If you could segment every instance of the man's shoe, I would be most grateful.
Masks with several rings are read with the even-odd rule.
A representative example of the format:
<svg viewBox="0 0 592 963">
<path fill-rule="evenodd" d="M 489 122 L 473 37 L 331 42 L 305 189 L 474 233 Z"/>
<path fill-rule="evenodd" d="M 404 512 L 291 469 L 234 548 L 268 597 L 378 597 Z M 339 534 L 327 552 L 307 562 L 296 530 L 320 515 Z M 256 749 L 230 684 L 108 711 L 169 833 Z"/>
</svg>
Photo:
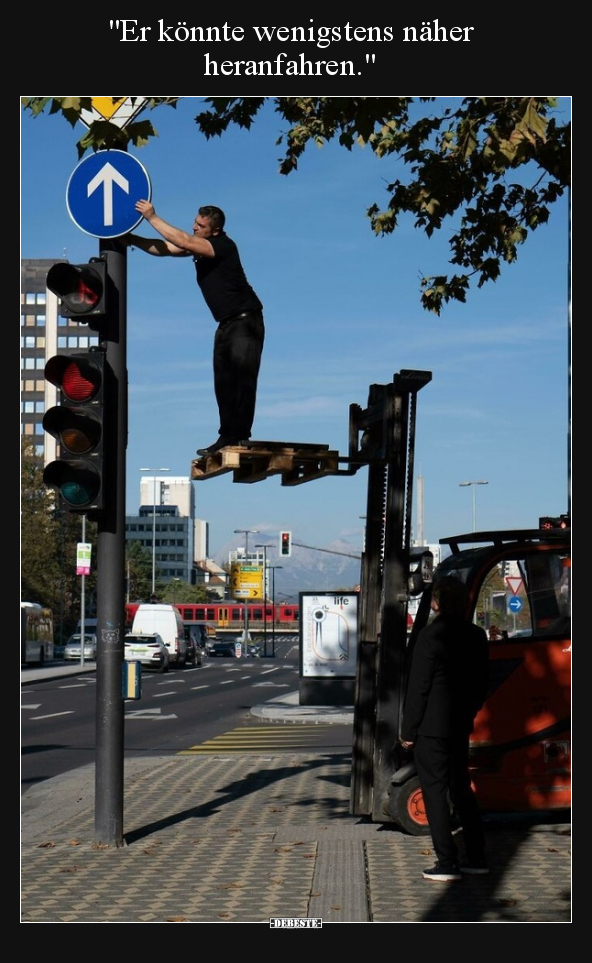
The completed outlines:
<svg viewBox="0 0 592 963">
<path fill-rule="evenodd" d="M 485 860 L 472 860 L 470 861 L 461 861 L 459 868 L 461 873 L 469 875 L 487 875 L 490 871 L 488 866 Z"/>
<path fill-rule="evenodd" d="M 227 438 L 223 436 L 219 436 L 219 438 L 211 445 L 205 448 L 197 449 L 197 454 L 205 455 L 214 453 L 229 445 L 236 445 L 238 442 L 233 438 Z"/>
<path fill-rule="evenodd" d="M 233 437 L 228 437 L 220 436 L 213 444 L 206 448 L 197 449 L 197 455 L 208 455 L 216 452 L 227 446 L 242 446 L 247 444 L 247 440 L 240 439 Z"/>
<path fill-rule="evenodd" d="M 425 879 L 437 881 L 456 881 L 462 878 L 459 869 L 455 866 L 449 869 L 444 869 L 438 862 L 434 867 L 424 870 L 422 874 L 423 878 Z"/>
<path fill-rule="evenodd" d="M 211 445 L 207 447 L 201 448 L 196 450 L 197 455 L 206 455 L 211 454 L 216 452 L 225 446 L 227 442 L 220 437 Z"/>
</svg>

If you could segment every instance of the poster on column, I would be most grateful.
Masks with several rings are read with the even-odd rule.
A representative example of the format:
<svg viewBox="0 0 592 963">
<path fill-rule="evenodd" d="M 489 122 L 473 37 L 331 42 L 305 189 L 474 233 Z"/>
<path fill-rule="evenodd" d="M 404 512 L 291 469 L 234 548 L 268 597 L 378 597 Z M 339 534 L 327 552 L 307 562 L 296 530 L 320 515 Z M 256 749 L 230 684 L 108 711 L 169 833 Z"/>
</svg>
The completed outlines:
<svg viewBox="0 0 592 963">
<path fill-rule="evenodd" d="M 358 593 L 344 594 L 331 592 L 309 593 L 303 591 L 300 595 L 301 657 L 301 677 L 327 677 L 340 678 L 355 677 L 358 627 Z"/>
</svg>

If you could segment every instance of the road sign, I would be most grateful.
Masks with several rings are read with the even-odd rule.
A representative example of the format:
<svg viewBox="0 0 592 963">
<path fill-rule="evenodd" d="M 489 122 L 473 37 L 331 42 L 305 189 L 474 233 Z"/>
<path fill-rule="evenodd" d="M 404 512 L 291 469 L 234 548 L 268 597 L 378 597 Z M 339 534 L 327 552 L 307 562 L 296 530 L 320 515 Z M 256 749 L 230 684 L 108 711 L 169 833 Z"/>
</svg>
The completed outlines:
<svg viewBox="0 0 592 963">
<path fill-rule="evenodd" d="M 523 581 L 521 577 L 506 576 L 505 580 L 508 587 L 512 594 L 513 595 L 518 595 L 523 585 Z"/>
<path fill-rule="evenodd" d="M 115 150 L 102 150 L 84 158 L 74 170 L 67 185 L 66 198 L 68 211 L 75 224 L 86 233 L 99 238 L 116 238 L 132 230 L 142 221 L 142 216 L 135 208 L 135 204 L 139 199 L 151 200 L 151 182 L 143 165 L 133 156 L 123 151 Z"/>
<path fill-rule="evenodd" d="M 91 570 L 91 555 L 92 545 L 89 543 L 77 543 L 76 572 L 77 575 L 89 575 Z"/>
<path fill-rule="evenodd" d="M 232 595 L 237 599 L 250 598 L 255 599 L 259 599 L 263 598 L 263 577 L 262 568 L 257 565 L 249 565 L 233 562 L 231 566 L 231 587 Z"/>
<path fill-rule="evenodd" d="M 95 121 L 108 121 L 120 128 L 127 126 L 144 107 L 147 101 L 147 97 L 91 97 L 92 105 L 91 110 L 81 110 L 80 119 L 83 124 L 88 127 Z"/>
<path fill-rule="evenodd" d="M 517 596 L 512 596 L 508 602 L 508 607 L 509 611 L 515 613 L 519 612 L 522 608 L 523 604 L 521 598 Z"/>
</svg>

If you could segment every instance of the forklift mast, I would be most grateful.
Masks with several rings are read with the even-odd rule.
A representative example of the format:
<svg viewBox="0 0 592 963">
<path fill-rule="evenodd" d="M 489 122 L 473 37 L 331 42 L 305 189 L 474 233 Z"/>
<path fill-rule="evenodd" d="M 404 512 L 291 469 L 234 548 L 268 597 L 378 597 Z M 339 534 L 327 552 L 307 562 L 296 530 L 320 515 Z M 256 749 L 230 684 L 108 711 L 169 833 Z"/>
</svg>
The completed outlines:
<svg viewBox="0 0 592 963">
<path fill-rule="evenodd" d="M 368 482 L 365 543 L 361 568 L 358 656 L 356 672 L 350 810 L 352 814 L 371 816 L 374 821 L 384 821 L 392 772 L 396 769 L 397 743 L 403 693 L 405 657 L 407 641 L 407 610 L 410 593 L 416 594 L 418 582 L 411 579 L 412 551 L 410 547 L 417 392 L 433 378 L 429 371 L 401 370 L 389 385 L 370 385 L 367 409 L 350 405 L 350 463 L 368 463 Z M 431 568 L 427 557 L 419 561 L 424 582 L 430 579 Z"/>
</svg>

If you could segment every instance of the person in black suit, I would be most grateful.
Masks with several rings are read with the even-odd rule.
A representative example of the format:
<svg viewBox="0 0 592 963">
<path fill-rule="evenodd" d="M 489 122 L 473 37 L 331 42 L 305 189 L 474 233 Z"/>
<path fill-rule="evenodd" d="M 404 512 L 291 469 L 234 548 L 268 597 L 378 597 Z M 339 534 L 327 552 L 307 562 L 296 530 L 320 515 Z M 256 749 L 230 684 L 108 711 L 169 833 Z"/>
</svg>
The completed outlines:
<svg viewBox="0 0 592 963">
<path fill-rule="evenodd" d="M 444 576 L 433 584 L 431 607 L 436 616 L 419 633 L 412 652 L 399 742 L 406 751 L 412 749 L 437 862 L 434 867 L 423 872 L 423 878 L 444 881 L 461 879 L 461 873 L 484 874 L 488 872 L 485 854 L 484 832 L 476 798 L 472 788 L 468 764 L 470 735 L 475 717 L 485 701 L 488 687 L 488 640 L 484 630 L 467 619 L 469 597 L 464 583 L 454 576 Z M 465 859 L 460 865 L 452 830 L 450 802 L 463 828 Z"/>
</svg>

